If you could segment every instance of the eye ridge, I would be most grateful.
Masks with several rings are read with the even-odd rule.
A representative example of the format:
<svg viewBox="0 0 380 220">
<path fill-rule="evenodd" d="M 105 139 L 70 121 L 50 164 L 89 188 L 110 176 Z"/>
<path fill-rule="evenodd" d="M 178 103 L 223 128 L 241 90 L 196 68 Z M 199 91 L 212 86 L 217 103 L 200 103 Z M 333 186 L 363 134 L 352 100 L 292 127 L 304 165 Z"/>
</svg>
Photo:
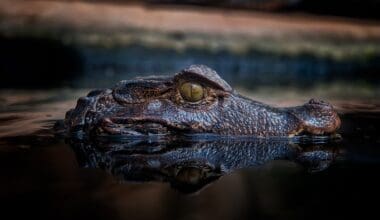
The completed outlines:
<svg viewBox="0 0 380 220">
<path fill-rule="evenodd" d="M 204 97 L 204 88 L 201 84 L 193 82 L 185 82 L 180 86 L 179 90 L 181 95 L 184 100 L 191 102 L 197 102 L 203 99 Z"/>
</svg>

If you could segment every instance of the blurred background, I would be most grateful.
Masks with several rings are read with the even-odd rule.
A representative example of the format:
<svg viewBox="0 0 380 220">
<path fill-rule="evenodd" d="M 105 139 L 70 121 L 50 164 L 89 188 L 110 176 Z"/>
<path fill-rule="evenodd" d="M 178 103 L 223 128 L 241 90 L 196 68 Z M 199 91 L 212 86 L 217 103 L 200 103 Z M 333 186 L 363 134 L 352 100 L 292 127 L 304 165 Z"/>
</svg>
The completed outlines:
<svg viewBox="0 0 380 220">
<path fill-rule="evenodd" d="M 376 214 L 376 203 L 371 201 L 378 198 L 380 150 L 379 127 L 380 99 L 380 0 L 145 0 L 138 1 L 120 0 L 0 0 L 0 147 L 0 205 L 2 213 L 15 217 L 39 217 L 49 219 L 87 218 L 96 219 L 250 219 L 254 218 L 289 219 L 312 219 L 348 217 Z M 329 101 L 337 108 L 342 117 L 342 148 L 350 153 L 351 159 L 333 166 L 325 172 L 310 175 L 292 162 L 274 162 L 260 169 L 249 169 L 226 176 L 195 195 L 185 196 L 171 189 L 168 184 L 158 182 L 141 184 L 119 182 L 110 175 L 99 170 L 81 169 L 70 146 L 62 140 L 56 140 L 50 129 L 56 120 L 63 119 L 66 111 L 74 106 L 78 98 L 93 88 L 109 88 L 120 80 L 145 75 L 173 74 L 192 64 L 205 64 L 214 69 L 239 92 L 251 98 L 277 106 L 299 105 L 314 97 Z"/>
<path fill-rule="evenodd" d="M 121 79 L 128 79 L 137 75 L 172 74 L 191 64 L 205 64 L 215 69 L 225 79 L 243 92 L 260 91 L 264 94 L 268 94 L 268 90 L 282 94 L 313 91 L 316 96 L 335 98 L 373 98 L 379 96 L 380 44 L 380 26 L 378 21 L 380 5 L 378 0 L 321 1 L 303 0 L 187 0 L 183 1 L 159 0 L 134 1 L 122 0 L 96 0 L 12 1 L 2 0 L 0 4 L 0 54 L 1 88 L 35 89 L 54 88 L 82 88 L 109 87 Z"/>
</svg>

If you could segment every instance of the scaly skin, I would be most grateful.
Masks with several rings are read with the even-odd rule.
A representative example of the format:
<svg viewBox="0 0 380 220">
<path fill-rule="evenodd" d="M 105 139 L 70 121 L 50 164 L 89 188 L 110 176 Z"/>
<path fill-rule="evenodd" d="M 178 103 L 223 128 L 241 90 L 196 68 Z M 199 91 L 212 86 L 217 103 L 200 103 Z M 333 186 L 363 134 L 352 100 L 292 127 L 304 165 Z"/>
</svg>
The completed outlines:
<svg viewBox="0 0 380 220">
<path fill-rule="evenodd" d="M 229 86 L 214 70 L 202 65 L 193 65 L 172 76 L 166 76 L 162 77 L 154 76 L 119 82 L 113 89 L 98 90 L 90 92 L 87 97 L 79 98 L 76 108 L 67 112 L 64 122 L 65 129 L 68 133 L 81 132 L 89 136 L 96 135 L 116 135 L 129 136 L 159 134 L 186 134 L 207 133 L 221 135 L 269 137 L 276 136 L 288 137 L 303 133 L 314 135 L 334 133 L 340 126 L 340 119 L 330 104 L 312 99 L 307 103 L 301 106 L 285 108 L 275 108 L 259 102 L 251 100 L 240 95 Z M 200 101 L 194 102 L 185 101 L 178 88 L 186 82 L 196 83 L 203 87 L 205 95 Z"/>
</svg>

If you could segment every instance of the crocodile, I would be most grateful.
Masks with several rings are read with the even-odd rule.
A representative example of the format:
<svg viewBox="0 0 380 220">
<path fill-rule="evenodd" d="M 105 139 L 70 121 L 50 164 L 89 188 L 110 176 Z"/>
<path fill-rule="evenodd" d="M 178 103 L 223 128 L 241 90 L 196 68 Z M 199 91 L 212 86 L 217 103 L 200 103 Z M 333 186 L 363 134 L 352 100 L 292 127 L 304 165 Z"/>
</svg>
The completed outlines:
<svg viewBox="0 0 380 220">
<path fill-rule="evenodd" d="M 197 134 L 208 134 L 225 136 L 276 137 L 289 137 L 306 134 L 311 135 L 325 135 L 334 134 L 340 126 L 341 120 L 331 104 L 318 99 L 312 99 L 303 105 L 291 107 L 274 107 L 248 98 L 241 95 L 236 91 L 212 69 L 204 65 L 192 65 L 171 76 L 154 76 L 138 77 L 131 80 L 123 80 L 110 89 L 100 89 L 91 91 L 87 96 L 78 99 L 76 107 L 68 111 L 63 122 L 63 127 L 66 134 L 79 133 L 90 137 L 95 136 L 135 136 Z"/>
</svg>

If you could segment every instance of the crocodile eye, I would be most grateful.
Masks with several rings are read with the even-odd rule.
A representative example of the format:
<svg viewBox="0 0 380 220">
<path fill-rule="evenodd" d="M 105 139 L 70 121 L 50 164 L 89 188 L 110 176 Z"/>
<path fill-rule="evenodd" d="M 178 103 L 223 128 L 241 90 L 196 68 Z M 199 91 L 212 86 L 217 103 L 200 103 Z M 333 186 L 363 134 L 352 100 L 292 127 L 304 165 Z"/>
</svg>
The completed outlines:
<svg viewBox="0 0 380 220">
<path fill-rule="evenodd" d="M 200 100 L 204 97 L 204 90 L 202 86 L 196 83 L 195 83 L 185 82 L 187 83 L 183 83 L 180 87 L 180 93 L 183 98 L 188 101 L 192 102 L 196 102 Z"/>
</svg>

